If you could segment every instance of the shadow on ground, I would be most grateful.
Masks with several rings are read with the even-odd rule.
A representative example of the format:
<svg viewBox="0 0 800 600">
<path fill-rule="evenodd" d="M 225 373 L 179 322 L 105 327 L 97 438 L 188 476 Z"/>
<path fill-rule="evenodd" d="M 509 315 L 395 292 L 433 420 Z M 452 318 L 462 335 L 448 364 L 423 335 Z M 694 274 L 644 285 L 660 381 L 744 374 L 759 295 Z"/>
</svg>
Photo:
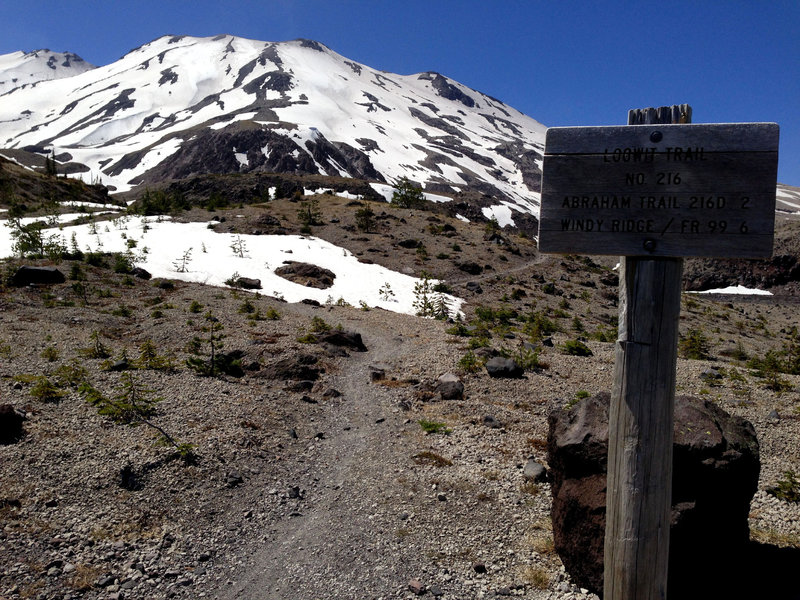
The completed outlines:
<svg viewBox="0 0 800 600">
<path fill-rule="evenodd" d="M 739 556 L 696 557 L 691 566 L 684 564 L 679 582 L 671 578 L 668 584 L 669 599 L 674 600 L 714 599 L 737 600 L 753 600 L 771 598 L 779 598 L 783 600 L 800 600 L 800 587 L 798 583 L 798 570 L 800 566 L 800 549 L 779 547 L 754 542 L 750 542 L 743 553 Z"/>
</svg>

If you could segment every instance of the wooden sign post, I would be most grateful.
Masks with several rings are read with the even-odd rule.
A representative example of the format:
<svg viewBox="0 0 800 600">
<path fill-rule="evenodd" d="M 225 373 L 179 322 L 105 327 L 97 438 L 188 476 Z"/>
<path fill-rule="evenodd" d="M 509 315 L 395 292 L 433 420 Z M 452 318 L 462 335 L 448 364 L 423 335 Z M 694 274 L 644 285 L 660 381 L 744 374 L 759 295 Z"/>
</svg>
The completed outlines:
<svg viewBox="0 0 800 600">
<path fill-rule="evenodd" d="M 609 421 L 609 443 L 605 550 L 604 595 L 605 600 L 662 600 L 666 599 L 671 501 L 673 417 L 683 256 L 764 257 L 772 253 L 777 167 L 778 126 L 770 123 L 707 125 L 691 125 L 691 107 L 684 105 L 629 111 L 628 127 L 552 128 L 547 133 L 543 171 L 539 242 L 541 253 L 621 254 L 619 328 Z"/>
</svg>

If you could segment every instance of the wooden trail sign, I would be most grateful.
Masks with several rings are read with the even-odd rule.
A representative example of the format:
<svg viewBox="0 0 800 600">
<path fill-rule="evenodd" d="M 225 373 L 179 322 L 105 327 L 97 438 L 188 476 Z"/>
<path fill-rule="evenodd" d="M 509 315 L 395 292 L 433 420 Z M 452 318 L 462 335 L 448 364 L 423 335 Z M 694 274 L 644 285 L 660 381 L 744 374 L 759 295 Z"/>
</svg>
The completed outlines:
<svg viewBox="0 0 800 600">
<path fill-rule="evenodd" d="M 671 503 L 674 402 L 683 256 L 762 257 L 772 253 L 777 162 L 778 127 L 774 124 L 691 125 L 691 108 L 687 105 L 629 111 L 628 127 L 553 128 L 547 132 L 542 184 L 539 243 L 541 253 L 620 254 L 619 326 L 609 418 L 609 442 L 603 596 L 607 600 L 666 600 Z"/>
<path fill-rule="evenodd" d="M 775 123 L 745 123 L 741 124 L 656 124 L 610 127 L 568 127 L 547 129 L 544 160 L 539 240 L 540 252 L 626 255 L 761 258 L 771 256 L 773 240 L 779 128 Z"/>
</svg>

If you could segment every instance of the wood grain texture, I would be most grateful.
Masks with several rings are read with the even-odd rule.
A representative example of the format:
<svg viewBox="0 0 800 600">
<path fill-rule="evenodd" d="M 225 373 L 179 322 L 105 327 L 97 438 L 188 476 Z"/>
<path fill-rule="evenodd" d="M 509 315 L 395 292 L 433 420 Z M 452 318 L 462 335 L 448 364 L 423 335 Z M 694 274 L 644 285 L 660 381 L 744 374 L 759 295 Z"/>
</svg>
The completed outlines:
<svg viewBox="0 0 800 600">
<path fill-rule="evenodd" d="M 620 278 L 620 326 L 609 420 L 609 449 L 605 552 L 604 597 L 608 600 L 662 600 L 666 598 L 672 470 L 673 414 L 681 280 L 683 261 L 675 258 L 651 259 L 623 257 Z"/>
<path fill-rule="evenodd" d="M 619 330 L 609 418 L 609 443 L 605 545 L 604 550 L 604 599 L 609 600 L 666 600 L 668 569 L 672 471 L 673 421 L 680 301 L 683 260 L 679 258 L 651 258 L 621 257 Z M 646 119 L 663 119 L 684 118 L 692 111 L 680 108 L 647 113 Z M 630 111 L 628 119 L 636 119 L 636 111 Z"/>
</svg>

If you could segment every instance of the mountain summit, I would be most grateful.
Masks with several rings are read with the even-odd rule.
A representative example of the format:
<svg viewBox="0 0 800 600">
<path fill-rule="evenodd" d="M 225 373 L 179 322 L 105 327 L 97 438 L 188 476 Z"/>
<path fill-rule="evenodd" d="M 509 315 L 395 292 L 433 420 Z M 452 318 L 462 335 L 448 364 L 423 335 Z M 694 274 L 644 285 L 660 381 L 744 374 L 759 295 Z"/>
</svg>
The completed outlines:
<svg viewBox="0 0 800 600">
<path fill-rule="evenodd" d="M 78 55 L 67 52 L 52 52 L 48 48 L 25 53 L 20 51 L 0 56 L 0 96 L 22 87 L 31 87 L 42 81 L 46 81 L 70 77 L 92 70 L 95 66 L 85 61 Z"/>
<path fill-rule="evenodd" d="M 515 210 L 532 213 L 537 207 L 544 126 L 503 103 L 432 71 L 407 76 L 383 72 L 349 60 L 316 41 L 262 42 L 224 35 L 211 38 L 166 36 L 139 47 L 110 65 L 75 73 L 70 77 L 4 89 L 0 96 L 0 147 L 44 153 L 53 150 L 58 160 L 83 164 L 88 177 L 122 192 L 140 185 L 205 173 L 262 172 L 314 173 L 389 182 L 404 175 L 432 192 L 478 191 L 493 196 Z M 0 57 L 0 65 L 11 64 L 17 53 Z M 15 69 L 24 71 L 25 64 L 17 57 Z"/>
</svg>

